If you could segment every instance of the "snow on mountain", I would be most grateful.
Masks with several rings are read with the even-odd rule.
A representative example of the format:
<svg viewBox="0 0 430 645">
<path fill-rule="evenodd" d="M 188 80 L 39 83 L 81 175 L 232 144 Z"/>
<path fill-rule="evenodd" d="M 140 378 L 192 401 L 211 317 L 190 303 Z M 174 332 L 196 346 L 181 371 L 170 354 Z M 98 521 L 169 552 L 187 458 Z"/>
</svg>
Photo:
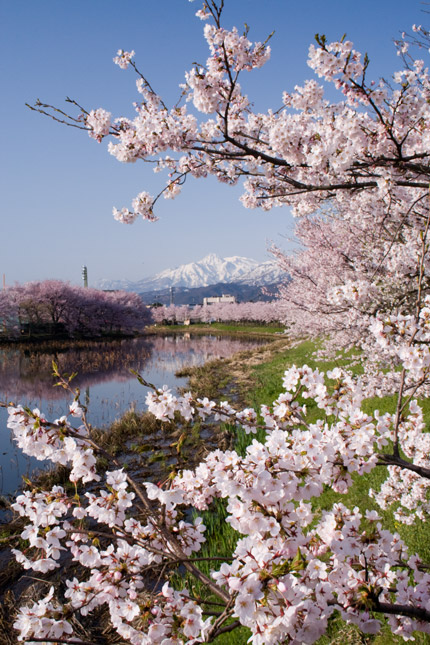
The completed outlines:
<svg viewBox="0 0 430 645">
<path fill-rule="evenodd" d="M 267 261 L 259 264 L 237 281 L 242 284 L 258 286 L 273 284 L 285 280 L 287 276 L 286 272 L 282 271 L 275 261 Z"/>
<path fill-rule="evenodd" d="M 221 259 L 215 254 L 211 253 L 198 262 L 182 265 L 175 269 L 168 269 L 159 273 L 152 278 L 144 281 L 147 286 L 145 290 L 164 288 L 172 286 L 191 288 L 205 286 L 221 282 L 226 283 L 235 282 L 239 280 L 246 274 L 255 269 L 258 264 L 255 260 L 236 256 Z"/>
<path fill-rule="evenodd" d="M 173 287 L 180 287 L 189 288 L 202 287 L 220 283 L 241 283 L 249 285 L 259 285 L 275 283 L 285 278 L 285 273 L 280 270 L 274 261 L 268 261 L 260 263 L 252 259 L 236 256 L 221 258 L 212 253 L 197 262 L 182 265 L 174 269 L 167 269 L 155 275 L 136 282 L 125 280 L 100 280 L 97 287 L 104 289 L 123 289 L 128 291 L 145 292 L 158 290 Z"/>
</svg>

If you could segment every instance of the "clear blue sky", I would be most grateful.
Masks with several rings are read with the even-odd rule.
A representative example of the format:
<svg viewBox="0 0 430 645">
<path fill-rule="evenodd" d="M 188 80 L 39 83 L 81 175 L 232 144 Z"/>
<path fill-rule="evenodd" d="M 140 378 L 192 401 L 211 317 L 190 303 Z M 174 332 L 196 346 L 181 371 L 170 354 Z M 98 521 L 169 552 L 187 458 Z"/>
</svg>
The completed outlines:
<svg viewBox="0 0 430 645">
<path fill-rule="evenodd" d="M 195 61 L 206 61 L 207 49 L 202 34 L 203 23 L 193 16 L 202 3 L 185 0 L 20 0 L 0 0 L 0 18 L 3 55 L 1 66 L 2 158 L 0 278 L 4 272 L 8 283 L 57 278 L 81 284 L 81 265 L 88 265 L 90 285 L 102 278 L 123 278 L 135 280 L 184 263 L 195 261 L 212 251 L 221 256 L 240 255 L 262 260 L 268 259 L 267 244 L 271 240 L 284 247 L 294 225 L 287 209 L 276 209 L 268 213 L 244 209 L 238 201 L 241 191 L 204 180 L 190 182 L 176 201 L 162 200 L 157 212 L 161 219 L 155 224 L 139 220 L 131 227 L 113 221 L 112 207 L 130 206 L 132 198 L 143 189 L 155 195 L 164 183 L 164 177 L 153 174 L 145 164 L 122 165 L 107 153 L 105 142 L 97 144 L 84 133 L 57 124 L 28 110 L 24 104 L 37 99 L 67 108 L 63 101 L 69 95 L 88 109 L 104 107 L 117 116 L 133 116 L 132 102 L 138 98 L 133 70 L 121 71 L 111 60 L 119 48 L 136 51 L 136 63 L 167 102 L 173 104 L 178 96 L 178 86 Z M 425 4 L 416 0 L 227 0 L 226 24 L 242 27 L 245 22 L 251 27 L 250 39 L 263 40 L 274 29 L 271 61 L 242 83 L 259 110 L 280 106 L 282 91 L 291 89 L 313 75 L 306 64 L 307 50 L 316 32 L 323 33 L 332 41 L 344 34 L 371 57 L 369 77 L 389 76 L 400 64 L 391 41 L 414 23 L 426 24 Z"/>
</svg>

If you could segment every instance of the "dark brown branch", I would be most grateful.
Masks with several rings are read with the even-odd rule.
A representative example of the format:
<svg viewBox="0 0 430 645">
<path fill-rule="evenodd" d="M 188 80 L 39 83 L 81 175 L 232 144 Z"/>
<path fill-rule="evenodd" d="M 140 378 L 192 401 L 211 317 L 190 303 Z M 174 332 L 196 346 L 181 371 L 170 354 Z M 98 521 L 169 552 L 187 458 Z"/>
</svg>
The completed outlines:
<svg viewBox="0 0 430 645">
<path fill-rule="evenodd" d="M 430 612 L 425 609 L 420 607 L 416 607 L 408 605 L 392 604 L 377 601 L 374 608 L 372 608 L 374 611 L 381 612 L 385 614 L 394 615 L 400 615 L 427 622 L 430 622 Z"/>
<path fill-rule="evenodd" d="M 425 468 L 425 467 L 414 464 L 403 459 L 400 456 L 384 454 L 378 454 L 378 459 L 382 460 L 376 465 L 392 466 L 396 466 L 416 473 L 422 477 L 430 480 L 430 468 Z"/>
<path fill-rule="evenodd" d="M 237 620 L 230 624 L 225 626 L 218 629 L 216 633 L 217 636 L 223 633 L 228 633 L 241 626 L 241 623 Z"/>
</svg>

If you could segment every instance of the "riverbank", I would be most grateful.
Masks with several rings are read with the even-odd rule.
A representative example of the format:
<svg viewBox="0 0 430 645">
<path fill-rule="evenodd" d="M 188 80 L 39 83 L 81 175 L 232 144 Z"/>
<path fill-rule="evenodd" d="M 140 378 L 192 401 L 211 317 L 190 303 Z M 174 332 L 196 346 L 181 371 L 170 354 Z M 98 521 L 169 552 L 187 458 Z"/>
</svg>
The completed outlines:
<svg viewBox="0 0 430 645">
<path fill-rule="evenodd" d="M 136 479 L 159 482 L 182 468 L 194 468 L 210 450 L 232 448 L 236 440 L 234 431 L 230 428 L 216 424 L 195 423 L 191 425 L 178 421 L 161 423 L 148 414 L 130 410 L 107 429 L 94 430 L 94 440 L 115 458 L 121 462 Z M 288 346 L 287 338 L 275 338 L 273 332 L 266 333 L 253 329 L 251 334 L 254 338 L 258 335 L 270 342 L 239 352 L 230 358 L 211 360 L 202 367 L 189 367 L 180 371 L 180 376 L 189 376 L 189 387 L 196 396 L 211 396 L 228 400 L 239 408 L 252 384 L 250 377 L 253 366 L 260 364 Z M 12 627 L 13 617 L 16 607 L 44 592 L 46 585 L 31 580 L 11 556 L 6 554 L 6 545 L 17 548 L 21 543 L 20 535 L 24 522 L 16 517 L 11 523 L 1 526 L 0 539 L 4 548 L 0 556 L 1 569 L 0 576 L 0 642 L 9 645 L 16 644 L 15 632 Z M 29 485 L 47 489 L 56 484 L 69 487 L 67 469 L 63 467 L 42 474 Z M 53 572 L 46 577 L 49 584 L 58 584 L 60 577 L 70 576 L 71 572 L 63 570 Z M 85 637 L 100 638 L 100 629 L 94 630 L 85 624 Z M 234 336 L 244 338 L 251 331 L 237 326 Z M 111 467 L 106 457 L 98 460 L 98 468 L 105 469 Z M 110 631 L 105 642 L 116 643 L 114 632 Z M 199 328 L 198 335 L 208 335 L 208 325 Z M 217 334 L 232 336 L 232 329 L 218 330 Z M 158 328 L 156 335 L 165 335 L 166 329 Z M 182 327 L 174 333 L 187 333 L 188 329 Z"/>
<path fill-rule="evenodd" d="M 253 323 L 232 323 L 230 324 L 213 322 L 215 323 L 199 323 L 188 325 L 181 324 L 169 325 L 154 325 L 148 326 L 145 330 L 144 335 L 177 334 L 182 334 L 186 333 L 193 334 L 204 334 L 213 333 L 217 335 L 240 336 L 258 336 L 264 338 L 272 338 L 275 336 L 285 336 L 285 327 L 278 325 L 266 324 L 268 325 L 260 325 Z"/>
<path fill-rule="evenodd" d="M 241 454 L 255 437 L 224 423 L 206 427 L 201 424 L 186 425 L 176 420 L 171 423 L 156 422 L 148 416 L 131 411 L 97 438 L 119 460 L 127 447 L 127 465 L 131 472 L 141 478 L 158 482 L 181 468 L 191 468 L 200 461 L 206 452 L 215 448 L 233 448 Z M 218 399 L 226 399 L 239 408 L 253 405 L 256 409 L 263 403 L 269 404 L 282 391 L 282 374 L 291 364 L 317 366 L 324 372 L 343 363 L 341 359 L 323 362 L 315 360 L 315 345 L 309 341 L 292 347 L 284 335 L 264 345 L 240 352 L 228 358 L 207 362 L 204 366 L 183 369 L 181 373 L 189 378 L 189 387 L 197 397 L 208 396 Z M 362 512 L 377 509 L 368 494 L 369 487 L 378 488 L 385 476 L 386 468 L 380 468 L 362 477 L 357 477 L 347 495 L 336 494 L 328 488 L 320 498 L 312 500 L 313 512 L 321 513 L 340 501 L 350 508 L 358 506 Z M 199 555 L 209 557 L 232 552 L 237 536 L 225 520 L 227 511 L 219 500 L 211 510 L 203 515 L 208 540 Z M 10 560 L 9 566 L 1 568 L 0 585 L 9 590 L 3 597 L 3 607 L 0 611 L 0 641 L 6 645 L 15 645 L 16 641 L 8 615 L 12 616 L 15 606 L 22 603 L 22 598 L 15 599 L 15 589 L 22 589 L 22 573 L 14 560 Z M 331 620 L 329 634 L 319 641 L 319 645 L 347 643 L 351 645 L 367 644 L 382 645 L 393 645 L 399 641 L 387 631 L 373 637 L 361 635 L 355 627 L 346 625 L 336 617 Z M 426 562 L 430 559 L 427 530 L 424 522 L 418 522 L 412 527 L 396 525 L 392 513 L 379 510 L 385 526 L 392 531 L 398 531 L 413 552 L 418 551 Z M 90 624 L 84 620 L 82 635 L 96 643 L 111 644 L 122 641 L 115 638 L 113 631 L 108 631 L 102 636 L 98 617 Z M 216 641 L 217 645 L 245 645 L 249 636 L 248 629 L 242 628 L 231 634 L 225 634 Z M 366 401 L 368 413 L 377 407 L 382 413 L 391 409 L 395 402 L 388 398 Z M 29 600 L 46 588 L 40 583 L 32 583 L 26 594 Z M 48 584 L 56 584 L 61 576 L 57 571 L 48 577 Z M 421 644 L 428 643 L 426 636 L 418 635 L 417 642 Z M 426 419 L 430 419 L 430 409 L 425 409 Z M 99 465 L 106 468 L 107 462 L 100 461 Z M 67 473 L 63 473 L 63 483 L 67 481 Z"/>
</svg>

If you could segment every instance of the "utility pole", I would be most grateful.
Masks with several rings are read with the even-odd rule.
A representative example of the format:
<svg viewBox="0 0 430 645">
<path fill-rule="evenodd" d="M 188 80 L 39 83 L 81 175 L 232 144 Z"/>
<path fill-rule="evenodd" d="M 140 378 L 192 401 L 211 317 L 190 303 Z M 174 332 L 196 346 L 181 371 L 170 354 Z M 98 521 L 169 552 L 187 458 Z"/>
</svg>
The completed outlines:
<svg viewBox="0 0 430 645">
<path fill-rule="evenodd" d="M 88 287 L 88 275 L 87 266 L 84 265 L 82 268 L 82 276 L 85 289 L 86 288 Z"/>
<path fill-rule="evenodd" d="M 7 330 L 6 323 L 6 321 L 3 317 L 2 326 L 3 326 L 2 333 L 6 334 Z M 7 289 L 6 288 L 6 282 L 5 273 L 3 273 L 3 290 Z"/>
<path fill-rule="evenodd" d="M 170 305 L 173 305 L 174 303 L 174 288 L 172 285 L 170 288 Z"/>
</svg>

